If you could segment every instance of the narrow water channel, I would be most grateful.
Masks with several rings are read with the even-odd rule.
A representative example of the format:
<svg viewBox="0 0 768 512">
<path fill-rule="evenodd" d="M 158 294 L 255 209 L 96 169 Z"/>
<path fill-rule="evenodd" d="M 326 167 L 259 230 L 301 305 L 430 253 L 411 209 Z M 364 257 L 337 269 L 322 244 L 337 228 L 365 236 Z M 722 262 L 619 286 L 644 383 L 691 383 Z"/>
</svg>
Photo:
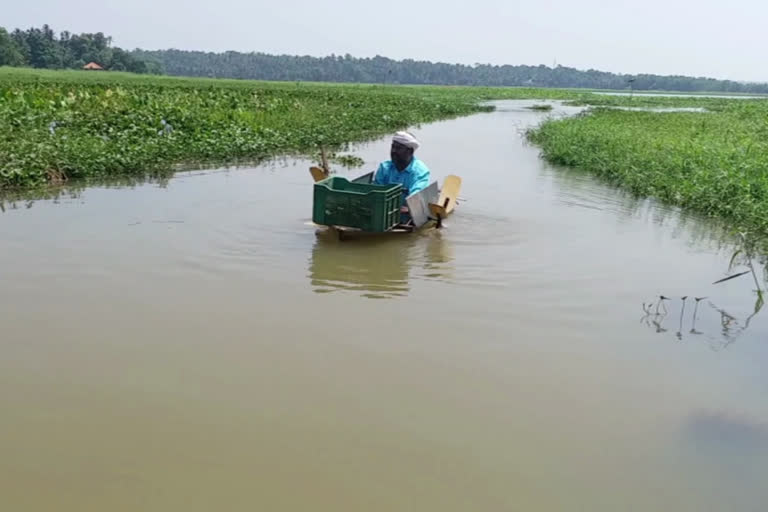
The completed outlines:
<svg viewBox="0 0 768 512">
<path fill-rule="evenodd" d="M 635 200 L 579 171 L 553 168 L 522 138 L 522 130 L 546 117 L 575 111 L 561 106 L 546 114 L 524 108 L 535 102 L 505 101 L 496 111 L 413 128 L 423 145 L 418 152 L 438 181 L 450 173 L 463 177 L 462 201 L 444 229 L 372 242 L 337 242 L 311 224 L 312 182 L 306 161 L 286 161 L 255 167 L 181 173 L 163 183 L 91 187 L 54 199 L 4 201 L 0 221 L 0 412 L 0 494 L 5 510 L 150 511 L 256 510 L 413 511 L 590 510 L 759 511 L 768 503 L 768 312 L 755 310 L 754 284 L 747 276 L 714 286 L 726 273 L 732 249 L 715 226 L 646 201 Z M 366 165 L 338 173 L 356 177 L 388 156 L 388 138 L 351 148 Z"/>
</svg>

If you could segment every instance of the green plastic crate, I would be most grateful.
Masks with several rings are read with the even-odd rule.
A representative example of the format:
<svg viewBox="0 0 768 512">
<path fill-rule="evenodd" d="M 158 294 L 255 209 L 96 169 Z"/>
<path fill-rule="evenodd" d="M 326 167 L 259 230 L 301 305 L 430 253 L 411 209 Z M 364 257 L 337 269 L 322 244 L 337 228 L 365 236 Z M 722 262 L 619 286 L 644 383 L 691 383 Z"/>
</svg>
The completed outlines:
<svg viewBox="0 0 768 512">
<path fill-rule="evenodd" d="M 343 177 L 331 177 L 314 184 L 313 213 L 313 222 L 322 225 L 335 225 L 356 228 L 370 232 L 383 232 L 389 230 L 400 222 L 400 209 L 402 198 L 402 188 L 401 184 L 387 185 L 380 185 L 351 182 Z"/>
</svg>

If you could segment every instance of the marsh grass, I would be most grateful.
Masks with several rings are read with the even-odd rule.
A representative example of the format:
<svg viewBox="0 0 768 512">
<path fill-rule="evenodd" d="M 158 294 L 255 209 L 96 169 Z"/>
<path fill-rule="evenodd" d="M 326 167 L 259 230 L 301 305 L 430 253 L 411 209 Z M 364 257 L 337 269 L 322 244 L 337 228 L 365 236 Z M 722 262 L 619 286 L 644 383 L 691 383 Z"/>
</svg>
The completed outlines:
<svg viewBox="0 0 768 512">
<path fill-rule="evenodd" d="M 575 167 L 591 172 L 642 197 L 651 197 L 705 216 L 723 218 L 736 229 L 749 232 L 751 238 L 765 238 L 768 234 L 768 100 L 716 100 L 704 98 L 679 98 L 685 106 L 695 102 L 706 104 L 709 113 L 675 112 L 659 113 L 595 108 L 575 117 L 546 121 L 528 132 L 528 138 L 541 147 L 543 157 L 553 163 Z M 666 104 L 677 98 L 662 98 L 662 103 Z"/>
</svg>

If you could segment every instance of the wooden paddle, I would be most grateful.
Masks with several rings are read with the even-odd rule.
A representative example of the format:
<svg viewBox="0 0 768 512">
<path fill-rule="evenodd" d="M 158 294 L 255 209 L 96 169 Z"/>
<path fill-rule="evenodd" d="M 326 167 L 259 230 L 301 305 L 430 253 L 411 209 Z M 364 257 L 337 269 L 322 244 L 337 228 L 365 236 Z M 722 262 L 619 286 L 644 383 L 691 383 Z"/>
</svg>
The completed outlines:
<svg viewBox="0 0 768 512">
<path fill-rule="evenodd" d="M 321 167 L 314 166 L 310 167 L 310 172 L 315 182 L 321 181 L 327 178 L 330 174 L 330 170 L 325 150 L 322 146 L 320 149 L 321 153 Z"/>
<path fill-rule="evenodd" d="M 440 227 L 442 219 L 446 218 L 451 213 L 455 207 L 461 185 L 461 177 L 454 175 L 448 175 L 444 181 L 437 203 L 429 203 L 430 211 L 436 218 Z"/>
<path fill-rule="evenodd" d="M 311 168 L 310 166 L 310 172 L 315 182 L 318 182 L 323 180 L 327 178 L 328 176 L 325 171 L 321 168 L 316 166 L 312 166 Z"/>
</svg>

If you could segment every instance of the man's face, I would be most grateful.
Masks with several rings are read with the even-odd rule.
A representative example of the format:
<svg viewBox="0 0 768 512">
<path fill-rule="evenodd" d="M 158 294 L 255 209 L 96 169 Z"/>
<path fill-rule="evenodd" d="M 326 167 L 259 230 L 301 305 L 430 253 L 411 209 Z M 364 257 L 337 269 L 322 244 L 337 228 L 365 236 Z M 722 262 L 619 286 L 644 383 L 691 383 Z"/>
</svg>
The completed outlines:
<svg viewBox="0 0 768 512">
<path fill-rule="evenodd" d="M 414 151 L 410 148 L 397 142 L 393 142 L 391 146 L 390 155 L 393 162 L 398 163 L 406 164 L 410 162 L 413 152 Z"/>
</svg>

